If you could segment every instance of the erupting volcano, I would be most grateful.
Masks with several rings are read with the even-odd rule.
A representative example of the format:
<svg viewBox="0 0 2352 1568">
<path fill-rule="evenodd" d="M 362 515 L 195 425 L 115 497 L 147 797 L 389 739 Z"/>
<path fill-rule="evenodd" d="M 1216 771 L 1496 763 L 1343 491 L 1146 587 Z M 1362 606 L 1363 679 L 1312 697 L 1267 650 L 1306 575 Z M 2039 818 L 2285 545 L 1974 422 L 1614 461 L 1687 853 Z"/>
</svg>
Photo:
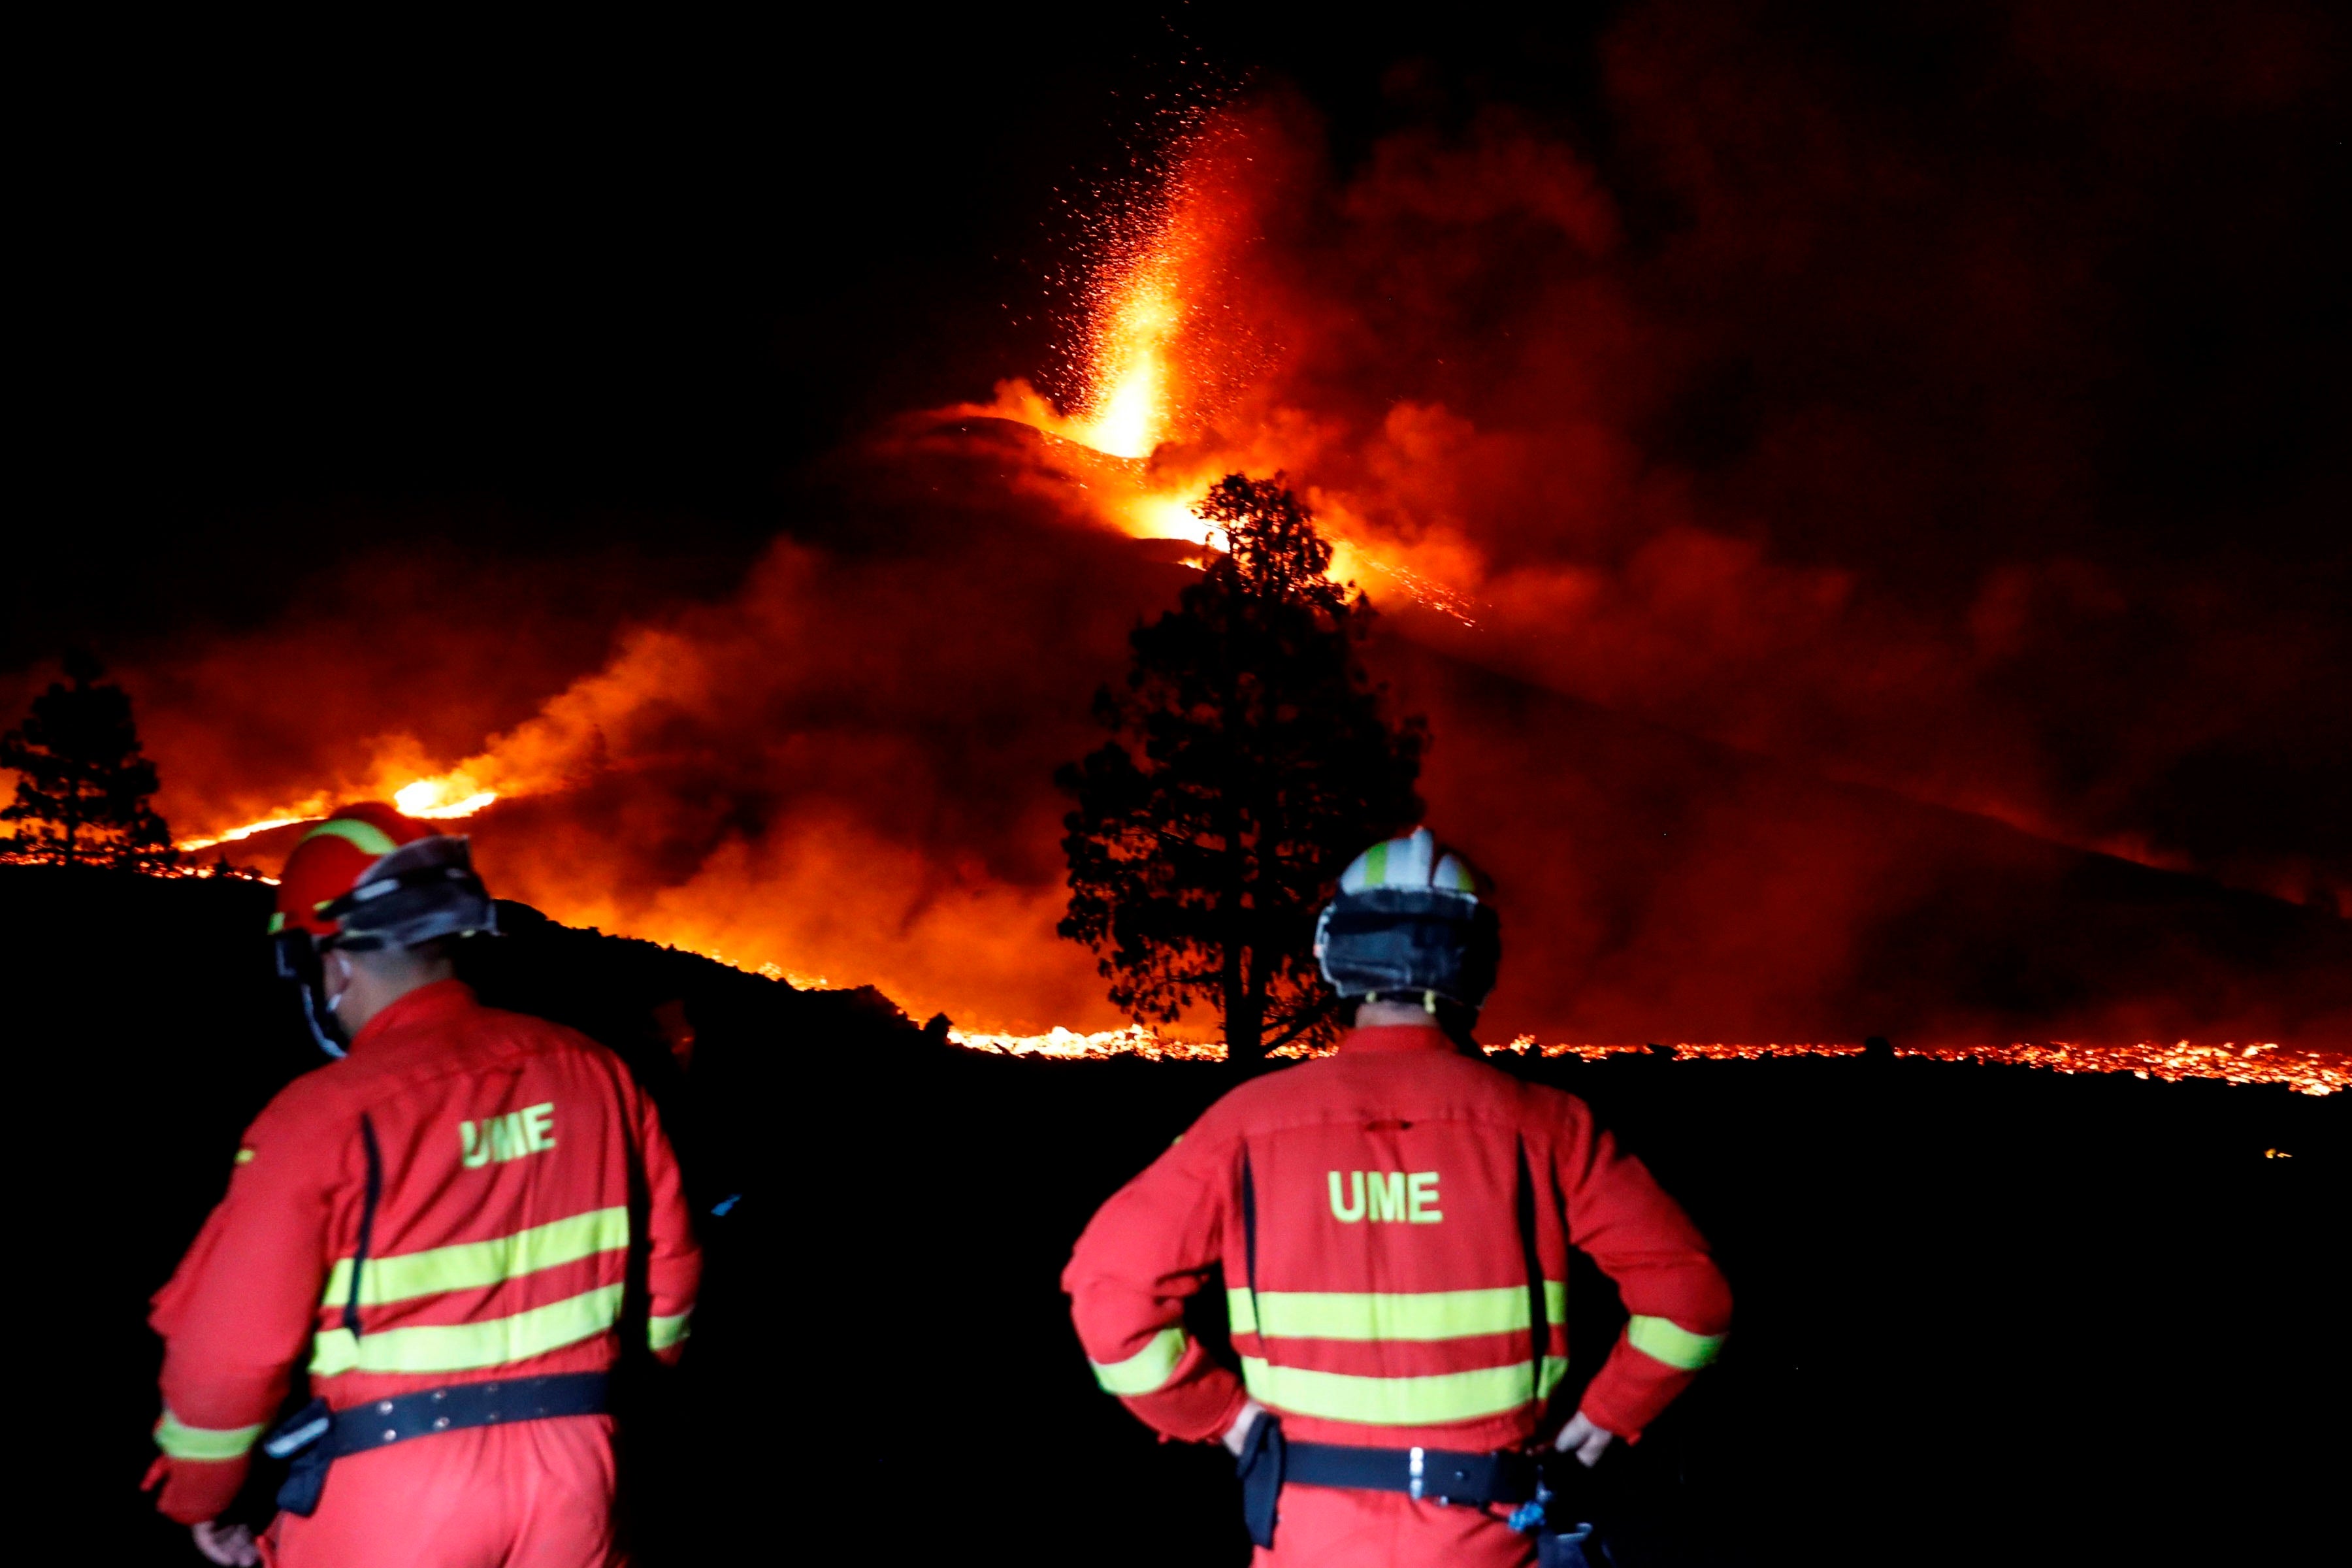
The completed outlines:
<svg viewBox="0 0 2352 1568">
<path fill-rule="evenodd" d="M 2286 1357 L 2334 1314 L 2352 1065 L 2352 545 L 2343 18 L 2309 0 L 1795 6 L 1711 0 L 1365 15 L 1187 4 L 797 16 L 305 26 L 297 39 L 50 8 L 28 56 L 18 322 L 31 432 L 0 580 L 0 935 L 33 1169 L 72 1174 L 69 1202 L 26 1205 L 85 1347 L 38 1357 L 29 1406 L 61 1423 L 40 1495 L 91 1562 L 731 1563 L 822 1535 L 773 1506 L 776 1413 L 822 1412 L 831 1469 L 898 1468 L 950 1414 L 981 1346 L 993 1447 L 1049 1458 L 1050 1498 L 988 1466 L 931 1465 L 894 1541 L 1008 1542 L 1035 1567 L 1237 1568 L 1245 1559 L 1868 1564 L 1998 1552 L 2025 1563 L 2163 1560 L 2205 1519 L 2250 1563 L 2334 1560 L 2342 1463 Z M 858 1305 L 814 1343 L 791 1341 L 812 1277 Z"/>
<path fill-rule="evenodd" d="M 2328 634 L 2288 607 L 2263 626 L 2212 584 L 1932 521 L 1958 506 L 1941 417 L 1798 375 L 1807 353 L 1775 315 L 1815 308 L 1739 204 L 1668 134 L 1730 134 L 1678 119 L 1670 42 L 1636 35 L 1613 58 L 1624 105 L 1696 216 L 1636 245 L 1605 172 L 1568 142 L 1497 110 L 1453 133 L 1400 131 L 1341 173 L 1303 104 L 1269 90 L 1195 118 L 1147 184 L 1109 193 L 1053 368 L 872 429 L 834 463 L 830 533 L 787 532 L 734 593 L 633 616 L 593 660 L 538 689 L 536 711 L 457 730 L 362 650 L 334 647 L 321 664 L 383 702 L 311 748 L 167 770 L 183 848 L 265 862 L 336 799 L 390 798 L 412 816 L 468 823 L 493 885 L 563 920 L 696 949 L 764 973 L 874 984 L 918 1016 L 944 1010 L 976 1048 L 1065 1054 L 1215 1052 L 1210 1035 L 1131 1026 L 1054 928 L 1062 900 L 1052 766 L 1087 745 L 1087 697 L 1118 673 L 1126 627 L 1161 607 L 1217 539 L 1193 507 L 1223 474 L 1285 475 L 1335 545 L 1330 575 L 1362 587 L 1384 612 L 1374 671 L 1436 736 L 1424 784 L 1433 820 L 1504 868 L 1512 959 L 1492 1034 L 1518 1041 L 1896 1037 L 1917 1050 L 2340 1087 L 2352 1005 L 2336 965 L 2351 891 L 2327 852 L 2181 831 L 2189 786 L 2245 713 L 2290 714 Z M 2051 443 L 2091 438 L 2028 376 L 2007 414 L 1971 437 L 1973 507 L 2053 509 Z M 1980 335 L 1956 342 L 1918 300 L 1956 284 L 1940 258 L 1884 306 L 1908 338 L 1872 353 L 1988 369 L 1992 329 L 2040 344 L 2070 308 L 2069 280 L 1991 300 Z M 164 682 L 155 751 L 211 757 L 244 719 L 218 678 L 263 655 L 224 641 Z M 464 644 L 467 669 L 499 668 L 498 630 L 416 612 L 405 635 Z M 1682 1045 L 1699 1055 L 1853 1047 Z M 1739 387 L 1773 375 L 1800 389 L 1779 400 Z M 1720 289 L 1736 273 L 1779 304 Z"/>
</svg>

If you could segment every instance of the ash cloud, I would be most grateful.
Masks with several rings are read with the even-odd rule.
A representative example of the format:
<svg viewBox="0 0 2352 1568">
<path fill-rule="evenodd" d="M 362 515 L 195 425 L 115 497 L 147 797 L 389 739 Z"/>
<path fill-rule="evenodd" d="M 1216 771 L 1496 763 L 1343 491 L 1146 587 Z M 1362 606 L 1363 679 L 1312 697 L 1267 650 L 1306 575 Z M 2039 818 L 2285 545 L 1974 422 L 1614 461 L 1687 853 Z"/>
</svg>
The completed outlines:
<svg viewBox="0 0 2352 1568">
<path fill-rule="evenodd" d="M 2352 843 L 2336 801 L 2352 793 L 2352 672 L 2342 449 L 2340 224 L 2312 195 L 2326 185 L 2330 26 L 2312 10 L 2167 11 L 2158 26 L 2038 9 L 1948 17 L 1892 45 L 1738 5 L 1637 10 L 1605 39 L 1606 137 L 1575 137 L 1509 106 L 1456 104 L 1454 124 L 1399 130 L 1344 175 L 1320 164 L 1314 116 L 1279 95 L 1243 111 L 1235 142 L 1283 183 L 1263 245 L 1236 257 L 1233 309 L 1284 350 L 1277 373 L 1195 445 L 1263 452 L 1266 428 L 1310 430 L 1287 445 L 1328 510 L 1450 574 L 1486 611 L 1453 651 L 1564 692 L 1801 767 L 2341 913 L 2352 912 Z"/>
</svg>

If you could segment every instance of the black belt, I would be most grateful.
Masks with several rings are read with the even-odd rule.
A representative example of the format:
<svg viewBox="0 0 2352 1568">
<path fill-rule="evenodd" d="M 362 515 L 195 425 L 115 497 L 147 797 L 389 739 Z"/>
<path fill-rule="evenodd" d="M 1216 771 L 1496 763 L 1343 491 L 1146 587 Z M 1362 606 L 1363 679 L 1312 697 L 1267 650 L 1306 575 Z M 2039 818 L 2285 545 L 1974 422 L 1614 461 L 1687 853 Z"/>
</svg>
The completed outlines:
<svg viewBox="0 0 2352 1568">
<path fill-rule="evenodd" d="M 546 1375 L 452 1385 L 368 1402 L 335 1412 L 327 1443 L 331 1458 L 340 1458 L 445 1431 L 554 1417 L 603 1414 L 607 1408 L 608 1374 L 600 1372 Z"/>
<path fill-rule="evenodd" d="M 1239 1458 L 1244 1519 L 1250 1538 L 1259 1547 L 1272 1549 L 1283 1489 L 1297 1484 L 1399 1492 L 1431 1502 L 1483 1509 L 1497 1504 L 1513 1506 L 1506 1521 L 1511 1530 L 1534 1533 L 1538 1568 L 1583 1568 L 1613 1561 L 1591 1525 L 1550 1518 L 1561 1500 L 1546 1482 L 1538 1455 L 1517 1450 L 1469 1452 L 1418 1447 L 1397 1449 L 1287 1441 L 1276 1416 L 1264 1412 L 1253 1423 Z"/>
<path fill-rule="evenodd" d="M 1467 1452 L 1420 1447 L 1394 1449 L 1290 1441 L 1284 1445 L 1282 1479 L 1287 1483 L 1402 1492 L 1413 1498 L 1472 1507 L 1496 1503 L 1515 1505 L 1531 1500 L 1537 1496 L 1538 1468 L 1534 1456 L 1517 1451 Z"/>
<path fill-rule="evenodd" d="M 331 1460 L 444 1432 L 556 1417 L 603 1414 L 607 1408 L 608 1373 L 598 1372 L 533 1376 L 453 1385 L 372 1401 L 333 1411 L 318 1399 L 266 1437 L 262 1447 L 271 1458 L 290 1460 L 291 1469 L 278 1497 L 280 1508 L 306 1516 L 314 1511 Z"/>
</svg>

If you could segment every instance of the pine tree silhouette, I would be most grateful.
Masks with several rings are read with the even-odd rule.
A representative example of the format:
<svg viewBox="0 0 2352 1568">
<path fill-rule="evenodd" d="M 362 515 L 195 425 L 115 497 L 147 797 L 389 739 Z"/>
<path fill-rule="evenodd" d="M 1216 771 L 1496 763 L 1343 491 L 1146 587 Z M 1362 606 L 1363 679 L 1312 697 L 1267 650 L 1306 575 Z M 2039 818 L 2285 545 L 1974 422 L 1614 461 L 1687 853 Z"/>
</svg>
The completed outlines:
<svg viewBox="0 0 2352 1568">
<path fill-rule="evenodd" d="M 1422 810 L 1413 788 L 1427 732 L 1418 718 L 1391 724 L 1358 657 L 1373 615 L 1369 600 L 1325 576 L 1332 549 L 1280 477 L 1255 481 L 1237 473 L 1222 479 L 1196 511 L 1222 534 L 1226 548 L 1181 595 L 1180 607 L 1130 635 L 1135 658 L 1123 691 L 1099 691 L 1095 714 L 1114 733 L 1111 742 L 1055 775 L 1076 806 L 1065 819 L 1071 900 L 1059 931 L 1095 949 L 1113 1002 L 1140 1022 L 1173 1023 L 1192 1005 L 1213 1003 L 1222 1017 L 1230 1058 L 1246 1068 L 1287 1039 L 1328 1029 L 1328 1006 L 1310 953 L 1315 916 L 1347 862 L 1368 844 L 1412 826 Z"/>
<path fill-rule="evenodd" d="M 72 866 L 89 864 L 157 870 L 176 861 L 167 825 L 148 803 L 159 785 L 155 766 L 142 755 L 128 697 L 118 685 L 98 683 L 104 668 L 87 651 L 74 649 L 63 660 L 68 682 L 54 682 L 34 703 L 23 725 L 0 736 L 0 765 L 18 774 L 14 801 L 0 812 L 0 819 L 16 824 L 14 837 L 1 841 L 13 858 Z"/>
</svg>

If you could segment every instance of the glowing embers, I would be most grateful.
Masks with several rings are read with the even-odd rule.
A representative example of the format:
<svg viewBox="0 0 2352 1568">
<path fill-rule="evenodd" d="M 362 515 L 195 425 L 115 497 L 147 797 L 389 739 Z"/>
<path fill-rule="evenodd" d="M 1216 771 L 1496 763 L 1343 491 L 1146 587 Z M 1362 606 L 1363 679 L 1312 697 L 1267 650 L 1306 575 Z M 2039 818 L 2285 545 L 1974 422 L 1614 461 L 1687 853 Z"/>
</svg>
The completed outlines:
<svg viewBox="0 0 2352 1568">
<path fill-rule="evenodd" d="M 1231 148 L 1211 138 L 1181 153 L 1160 195 L 1106 219 L 1099 258 L 1082 289 L 1083 311 L 1062 379 L 1078 389 L 1064 408 L 1024 377 L 998 382 L 990 403 L 956 405 L 932 416 L 956 421 L 982 417 L 1024 426 L 1047 439 L 1025 481 L 1072 502 L 1107 526 L 1139 539 L 1183 541 L 1203 552 L 1185 563 L 1203 566 L 1223 540 L 1195 510 L 1226 474 L 1297 475 L 1313 470 L 1318 452 L 1340 436 L 1340 426 L 1265 402 L 1276 356 L 1271 343 L 1238 320 L 1229 298 L 1234 248 L 1245 242 L 1232 190 Z M 1292 480 L 1335 548 L 1328 576 L 1341 584 L 1377 574 L 1418 605 L 1474 626 L 1475 600 L 1447 580 L 1476 581 L 1476 562 L 1457 545 L 1434 550 L 1416 526 L 1396 538 L 1345 493 Z"/>
</svg>

